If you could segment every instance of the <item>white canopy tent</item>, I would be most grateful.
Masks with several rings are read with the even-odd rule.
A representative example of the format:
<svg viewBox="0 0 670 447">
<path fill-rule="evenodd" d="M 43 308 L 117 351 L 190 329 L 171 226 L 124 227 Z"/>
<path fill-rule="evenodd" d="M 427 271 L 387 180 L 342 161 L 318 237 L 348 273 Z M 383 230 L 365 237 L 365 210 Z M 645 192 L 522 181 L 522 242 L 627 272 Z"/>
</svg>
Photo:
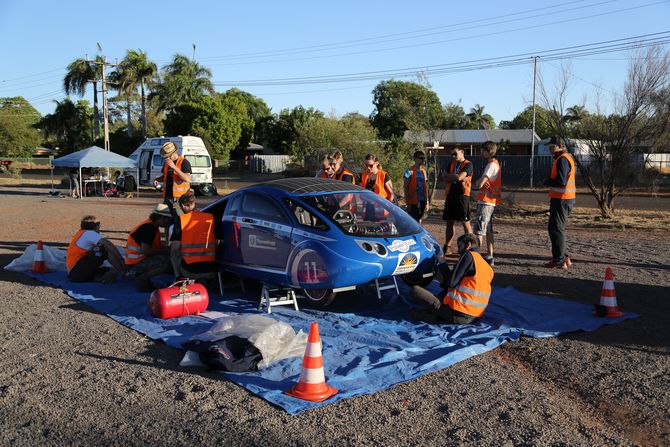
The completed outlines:
<svg viewBox="0 0 670 447">
<path fill-rule="evenodd" d="M 52 179 L 53 177 L 53 167 L 57 166 L 62 167 L 79 168 L 79 195 L 82 199 L 82 187 L 83 183 L 82 174 L 82 168 L 98 168 L 102 167 L 107 168 L 135 168 L 136 172 L 136 179 L 139 179 L 139 169 L 136 162 L 131 159 L 95 146 L 90 147 L 53 160 L 51 171 Z M 139 182 L 136 182 L 137 188 L 137 193 L 139 196 Z"/>
</svg>

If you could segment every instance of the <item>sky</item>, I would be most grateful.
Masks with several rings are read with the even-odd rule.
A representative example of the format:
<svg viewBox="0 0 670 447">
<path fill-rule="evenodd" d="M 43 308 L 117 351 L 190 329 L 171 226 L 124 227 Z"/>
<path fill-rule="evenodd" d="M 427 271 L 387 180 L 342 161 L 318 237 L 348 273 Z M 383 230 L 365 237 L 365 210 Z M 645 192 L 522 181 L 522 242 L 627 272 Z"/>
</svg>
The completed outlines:
<svg viewBox="0 0 670 447">
<path fill-rule="evenodd" d="M 497 121 L 510 120 L 532 102 L 533 74 L 533 55 L 539 55 L 538 71 L 550 89 L 565 64 L 572 73 L 568 102 L 592 108 L 596 97 L 606 106 L 622 90 L 632 49 L 596 54 L 566 54 L 564 59 L 551 59 L 546 51 L 670 31 L 670 0 L 521 0 L 517 1 L 481 0 L 476 2 L 434 1 L 265 1 L 245 2 L 203 1 L 117 1 L 110 3 L 84 1 L 0 0 L 0 97 L 24 96 L 41 114 L 54 112 L 55 101 L 66 97 L 61 84 L 68 64 L 78 58 L 104 56 L 111 62 L 122 59 L 127 49 L 141 49 L 162 68 L 179 52 L 211 69 L 216 90 L 222 92 L 233 86 L 262 98 L 274 112 L 301 105 L 339 116 L 355 111 L 367 115 L 373 111 L 372 90 L 382 80 L 394 79 L 428 83 L 443 103 L 458 103 L 467 111 L 478 103 Z M 480 60 L 468 69 L 450 70 L 455 63 Z M 504 61 L 514 54 L 515 63 L 489 64 Z M 92 88 L 83 98 L 92 102 Z"/>
</svg>

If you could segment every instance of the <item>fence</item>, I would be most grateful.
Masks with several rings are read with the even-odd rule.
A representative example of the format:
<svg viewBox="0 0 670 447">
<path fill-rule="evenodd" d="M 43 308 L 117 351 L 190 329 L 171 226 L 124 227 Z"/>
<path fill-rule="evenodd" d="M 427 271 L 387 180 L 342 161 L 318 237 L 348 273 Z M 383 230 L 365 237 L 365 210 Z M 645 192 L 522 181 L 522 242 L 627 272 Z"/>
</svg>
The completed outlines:
<svg viewBox="0 0 670 447">
<path fill-rule="evenodd" d="M 284 172 L 291 160 L 291 157 L 287 155 L 256 155 L 249 158 L 249 162 L 250 170 L 255 173 L 275 173 Z"/>
<path fill-rule="evenodd" d="M 520 155 L 503 155 L 497 157 L 501 167 L 504 185 L 530 186 L 530 167 L 531 157 Z M 541 185 L 543 180 L 549 177 L 553 160 L 553 156 L 535 156 L 533 159 L 533 182 L 534 186 Z M 468 156 L 465 158 L 473 163 L 474 173 L 473 178 L 477 179 L 483 172 L 486 162 L 482 157 L 476 156 Z M 452 160 L 452 156 L 436 156 L 437 169 L 446 172 Z"/>
<path fill-rule="evenodd" d="M 51 163 L 54 158 L 52 155 L 48 157 L 19 158 L 0 158 L 3 162 L 6 161 L 11 162 L 10 167 L 18 169 L 48 169 L 51 167 Z"/>
</svg>

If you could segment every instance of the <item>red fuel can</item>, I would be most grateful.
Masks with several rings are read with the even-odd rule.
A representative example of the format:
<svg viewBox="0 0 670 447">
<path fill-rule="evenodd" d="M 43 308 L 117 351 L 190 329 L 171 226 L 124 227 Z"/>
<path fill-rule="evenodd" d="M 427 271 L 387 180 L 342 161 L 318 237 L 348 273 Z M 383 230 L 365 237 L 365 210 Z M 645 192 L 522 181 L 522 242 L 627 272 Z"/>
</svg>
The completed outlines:
<svg viewBox="0 0 670 447">
<path fill-rule="evenodd" d="M 156 317 L 162 319 L 166 319 L 200 313 L 207 309 L 209 302 L 208 293 L 205 287 L 192 281 L 180 281 L 166 288 L 155 290 L 151 295 L 149 299 L 149 306 L 152 314 Z"/>
</svg>

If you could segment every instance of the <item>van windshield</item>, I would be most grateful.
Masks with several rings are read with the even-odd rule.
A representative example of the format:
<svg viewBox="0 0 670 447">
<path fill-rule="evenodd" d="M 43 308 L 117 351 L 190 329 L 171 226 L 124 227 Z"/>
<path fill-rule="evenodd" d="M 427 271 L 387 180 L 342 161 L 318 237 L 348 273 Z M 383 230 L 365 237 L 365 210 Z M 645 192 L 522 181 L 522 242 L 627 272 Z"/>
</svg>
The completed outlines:
<svg viewBox="0 0 670 447">
<path fill-rule="evenodd" d="M 209 156 L 203 155 L 186 155 L 184 159 L 188 160 L 191 165 L 191 167 L 195 167 L 199 168 L 204 167 L 204 168 L 211 167 L 211 161 Z"/>
</svg>

